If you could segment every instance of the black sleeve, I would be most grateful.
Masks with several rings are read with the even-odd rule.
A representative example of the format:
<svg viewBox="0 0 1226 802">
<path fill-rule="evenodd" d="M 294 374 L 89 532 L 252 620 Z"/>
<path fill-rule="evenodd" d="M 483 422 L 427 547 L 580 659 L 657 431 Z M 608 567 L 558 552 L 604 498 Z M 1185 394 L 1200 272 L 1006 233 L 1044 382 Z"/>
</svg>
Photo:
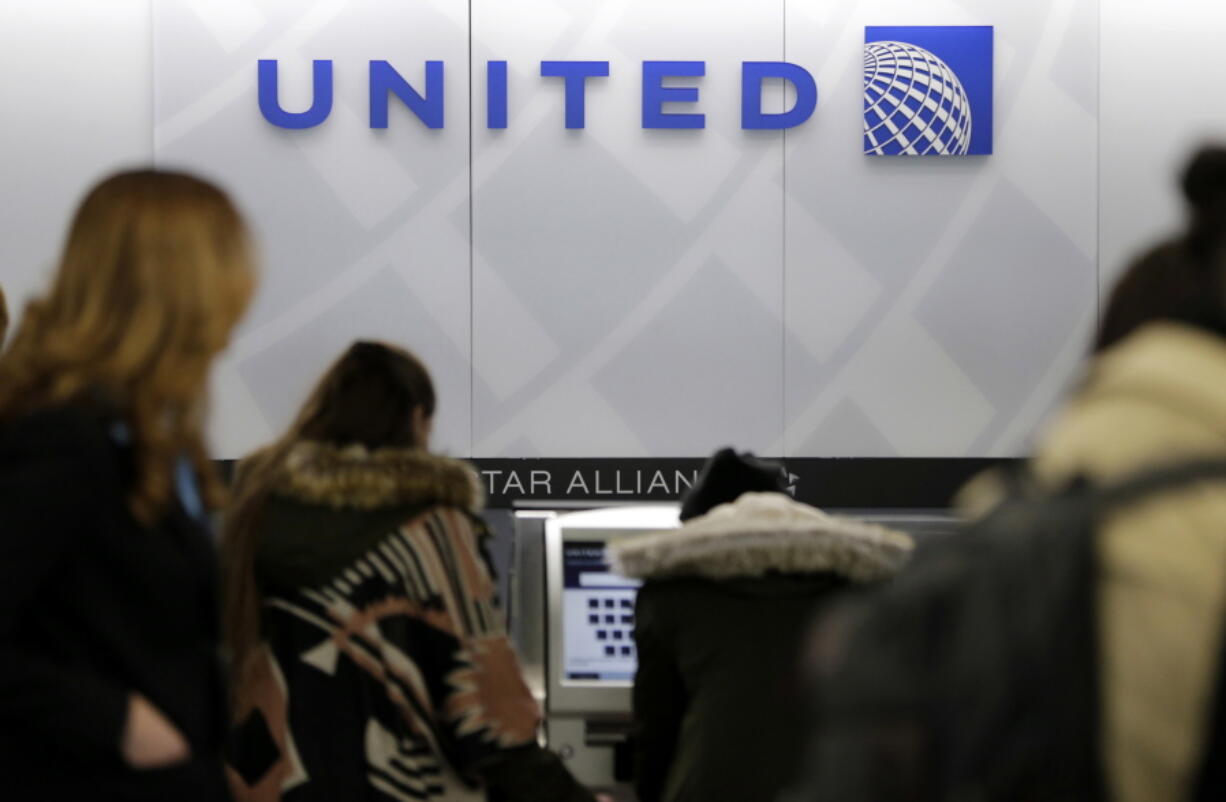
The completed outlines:
<svg viewBox="0 0 1226 802">
<path fill-rule="evenodd" d="M 663 796 L 675 753 L 686 706 L 686 694 L 673 647 L 672 637 L 664 617 L 657 588 L 648 583 L 640 591 L 636 608 L 635 636 L 638 655 L 638 665 L 633 694 L 634 723 L 635 783 L 639 802 L 658 802 Z"/>
<path fill-rule="evenodd" d="M 556 754 L 534 744 L 505 751 L 475 767 L 488 791 L 489 802 L 595 802 L 592 793 L 578 783 Z"/>
<path fill-rule="evenodd" d="M 65 748 L 86 759 L 118 759 L 128 704 L 128 692 L 85 669 L 64 665 L 28 647 L 19 636 L 23 620 L 34 611 L 39 593 L 58 568 L 67 552 L 88 533 L 90 514 L 98 508 L 95 496 L 108 471 L 106 443 L 90 443 L 90 434 L 56 416 L 20 424 L 20 431 L 10 431 L 0 446 L 0 727 L 30 733 L 32 737 Z"/>
</svg>

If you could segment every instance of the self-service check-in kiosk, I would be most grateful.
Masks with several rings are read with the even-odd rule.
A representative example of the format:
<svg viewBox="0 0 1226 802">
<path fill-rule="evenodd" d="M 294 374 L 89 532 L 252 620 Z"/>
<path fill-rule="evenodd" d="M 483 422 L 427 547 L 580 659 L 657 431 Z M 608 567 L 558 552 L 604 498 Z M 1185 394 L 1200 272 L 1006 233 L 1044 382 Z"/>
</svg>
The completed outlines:
<svg viewBox="0 0 1226 802">
<path fill-rule="evenodd" d="M 614 539 L 678 527 L 677 505 L 615 507 L 583 511 L 522 511 L 518 513 L 510 608 L 512 634 L 521 649 L 527 675 L 545 710 L 547 746 L 559 754 L 581 782 L 600 789 L 627 785 L 630 780 L 626 744 L 631 718 L 631 693 L 637 662 L 633 631 L 637 582 L 611 573 L 605 553 L 606 544 Z"/>
</svg>

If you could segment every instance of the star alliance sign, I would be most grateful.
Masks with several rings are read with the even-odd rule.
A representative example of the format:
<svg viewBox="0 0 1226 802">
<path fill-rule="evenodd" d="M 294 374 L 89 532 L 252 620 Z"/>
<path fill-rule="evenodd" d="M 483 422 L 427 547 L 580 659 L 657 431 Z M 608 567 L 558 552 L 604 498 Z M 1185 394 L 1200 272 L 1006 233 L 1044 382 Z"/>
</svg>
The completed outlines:
<svg viewBox="0 0 1226 802">
<path fill-rule="evenodd" d="M 811 117 L 817 105 L 817 83 L 806 69 L 788 62 L 743 62 L 741 127 L 748 130 L 776 130 L 796 127 Z M 425 61 L 425 91 L 416 89 L 386 60 L 369 61 L 369 126 L 374 129 L 388 128 L 389 108 L 393 96 L 431 130 L 445 127 L 444 85 L 445 66 L 443 61 Z M 665 112 L 664 104 L 693 104 L 700 99 L 697 86 L 665 86 L 667 78 L 698 78 L 706 73 L 705 61 L 643 61 L 642 66 L 642 127 L 649 129 L 705 129 L 706 115 L 698 112 Z M 314 60 L 312 105 L 304 111 L 288 112 L 279 103 L 279 61 L 261 59 L 258 64 L 258 96 L 260 111 L 269 124 L 288 129 L 305 129 L 321 125 L 330 115 L 333 103 L 333 60 Z M 541 61 L 540 73 L 543 78 L 560 79 L 564 95 L 566 129 L 585 128 L 585 92 L 588 81 L 610 77 L 609 61 Z M 505 129 L 508 124 L 507 61 L 487 62 L 486 124 L 489 129 Z M 762 111 L 762 88 L 766 79 L 780 79 L 791 83 L 797 97 L 791 109 L 777 114 Z"/>
</svg>

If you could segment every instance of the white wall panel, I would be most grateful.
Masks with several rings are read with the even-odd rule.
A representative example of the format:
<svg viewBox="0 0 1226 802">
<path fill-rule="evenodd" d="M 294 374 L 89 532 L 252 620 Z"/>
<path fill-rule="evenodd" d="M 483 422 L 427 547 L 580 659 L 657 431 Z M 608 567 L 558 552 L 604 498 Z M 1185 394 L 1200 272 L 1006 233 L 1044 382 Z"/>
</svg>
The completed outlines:
<svg viewBox="0 0 1226 802">
<path fill-rule="evenodd" d="M 1161 4 L 1139 0 L 1102 0 L 1101 141 L 1101 263 L 1104 296 L 1129 259 L 1160 238 L 1174 234 L 1182 219 L 1182 204 L 1175 178 L 1193 149 L 1207 141 L 1226 142 L 1226 103 L 1222 99 L 1222 87 L 1226 81 L 1226 64 L 1219 56 L 1226 33 L 1226 5 L 1212 0 L 1170 0 Z"/>
<path fill-rule="evenodd" d="M 1226 29 L 1226 10 L 1210 0 L 1048 0 L 1008 4 L 983 0 L 781 0 L 777 3 L 521 0 L 472 2 L 472 137 L 469 124 L 469 3 L 458 0 L 400 3 L 389 0 L 158 0 L 111 0 L 0 3 L 0 100 L 7 109 L 0 142 L 0 277 L 16 307 L 46 280 L 71 210 L 87 184 L 117 168 L 157 160 L 202 171 L 229 186 L 255 222 L 266 265 L 261 295 L 218 375 L 214 434 L 222 456 L 235 456 L 278 431 L 326 361 L 354 336 L 382 336 L 414 346 L 431 364 L 441 387 L 440 445 L 484 456 L 702 454 L 722 442 L 799 456 L 1016 454 L 1074 372 L 1096 309 L 1095 269 L 1105 290 L 1130 253 L 1171 232 L 1182 214 L 1173 176 L 1194 144 L 1226 135 L 1226 106 L 1212 101 L 1226 76 L 1213 56 Z M 862 28 L 870 24 L 991 24 L 997 27 L 996 155 L 954 162 L 867 160 L 859 155 Z M 739 130 L 740 62 L 787 58 L 816 73 L 821 98 L 814 119 L 785 136 Z M 417 85 L 425 59 L 446 61 L 447 126 L 431 132 L 399 108 L 386 132 L 367 127 L 366 62 L 387 58 Z M 643 59 L 705 60 L 699 104 L 709 118 L 704 131 L 643 131 L 639 118 Z M 254 64 L 262 56 L 282 59 L 284 106 L 307 102 L 309 59 L 332 58 L 337 72 L 336 107 L 327 124 L 308 131 L 279 131 L 259 117 Z M 613 75 L 589 81 L 587 129 L 564 130 L 561 81 L 538 75 L 542 59 L 609 59 Z M 510 123 L 505 131 L 485 128 L 485 60 L 510 61 Z M 470 143 L 476 231 L 469 240 Z"/>
<path fill-rule="evenodd" d="M 166 0 L 157 4 L 155 61 L 156 91 L 155 145 L 158 163 L 201 171 L 228 186 L 253 221 L 264 257 L 260 294 L 217 375 L 216 436 L 220 453 L 236 456 L 283 430 L 316 376 L 354 338 L 382 338 L 411 347 L 431 366 L 441 399 L 435 427 L 437 446 L 464 455 L 470 451 L 470 343 L 467 0 L 407 3 L 384 0 L 337 0 L 203 3 L 192 0 Z M 444 61 L 445 128 L 429 129 L 394 99 L 387 129 L 372 130 L 369 118 L 368 77 L 370 60 L 388 60 L 418 91 L 425 92 L 425 61 Z M 332 59 L 335 80 L 332 116 L 317 127 L 297 131 L 273 127 L 258 111 L 256 66 L 259 59 L 279 59 L 282 108 L 299 112 L 311 106 L 313 59 Z"/>
<path fill-rule="evenodd" d="M 779 450 L 791 455 L 942 457 L 1016 454 L 1075 370 L 1096 312 L 1097 4 L 1094 0 L 1046 0 L 1018 5 L 982 0 L 916 3 L 900 0 L 830 3 L 788 0 L 788 57 L 813 64 L 823 94 L 816 123 L 789 133 L 787 143 L 787 432 Z M 861 156 L 864 26 L 883 25 L 991 25 L 995 27 L 995 154 L 987 157 L 876 158 Z"/>
<path fill-rule="evenodd" d="M 582 0 L 526 3 L 474 0 L 474 139 L 474 221 L 475 453 L 479 456 L 662 456 L 704 454 L 726 441 L 763 451 L 779 438 L 782 412 L 782 249 L 781 134 L 740 130 L 740 62 L 783 58 L 782 5 L 713 0 Z M 707 114 L 706 130 L 645 130 L 641 123 L 643 60 L 706 61 L 706 77 L 677 82 L 701 87 L 696 110 Z M 609 60 L 610 77 L 588 79 L 586 129 L 564 129 L 562 79 L 540 77 L 540 61 L 547 60 Z M 493 58 L 510 62 L 510 116 L 506 130 L 488 130 L 484 116 L 485 62 Z"/>
<path fill-rule="evenodd" d="M 120 167 L 149 163 L 151 156 L 151 0 L 63 0 L 43 2 L 0 2 L 0 106 L 4 109 L 0 135 L 0 278 L 14 314 L 29 296 L 43 288 L 58 255 L 70 215 L 88 185 Z"/>
</svg>

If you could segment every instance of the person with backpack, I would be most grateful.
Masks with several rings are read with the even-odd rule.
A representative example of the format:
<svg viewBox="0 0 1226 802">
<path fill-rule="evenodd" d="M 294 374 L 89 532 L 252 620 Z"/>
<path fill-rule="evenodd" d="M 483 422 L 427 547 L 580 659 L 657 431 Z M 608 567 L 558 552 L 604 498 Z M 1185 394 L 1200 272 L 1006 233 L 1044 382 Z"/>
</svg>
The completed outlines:
<svg viewBox="0 0 1226 802">
<path fill-rule="evenodd" d="M 1192 212 L 1184 235 L 1159 251 L 1169 281 L 1185 283 L 1160 294 L 1156 314 L 1139 308 L 1113 318 L 1115 330 L 1069 405 L 1047 432 L 1027 469 L 1010 484 L 1006 497 L 969 530 L 920 553 L 909 571 L 877 598 L 849 605 L 822 624 L 822 631 L 840 630 L 811 661 L 821 680 L 810 776 L 787 800 L 1116 800 L 1120 802 L 1226 798 L 1223 782 L 1223 655 L 1226 618 L 1226 148 L 1199 152 L 1184 173 L 1183 188 Z"/>
<path fill-rule="evenodd" d="M 615 572 L 645 581 L 637 597 L 635 635 L 639 662 L 633 693 L 636 790 L 639 802 L 759 802 L 772 799 L 798 769 L 806 726 L 799 663 L 805 634 L 816 607 L 839 591 L 889 579 L 906 561 L 913 545 L 908 535 L 852 519 L 832 516 L 788 496 L 780 467 L 726 448 L 713 455 L 681 507 L 681 528 L 612 542 L 609 550 Z"/>
<path fill-rule="evenodd" d="M 1136 504 L 1105 523 L 1097 542 L 1101 713 L 1101 751 L 1107 781 L 1117 800 L 1187 799 L 1199 766 L 1208 758 L 1203 747 L 1219 673 L 1226 591 L 1226 479 L 1215 477 L 1172 489 Z M 1193 213 L 1169 278 L 1182 289 L 1182 303 L 1173 304 L 1161 321 L 1145 325 L 1103 353 L 1074 402 L 1050 432 L 1035 456 L 1035 471 L 1050 484 L 1081 476 L 1103 485 L 1156 467 L 1226 457 L 1226 214 L 1226 148 L 1200 151 L 1186 170 L 1182 186 Z"/>
</svg>

